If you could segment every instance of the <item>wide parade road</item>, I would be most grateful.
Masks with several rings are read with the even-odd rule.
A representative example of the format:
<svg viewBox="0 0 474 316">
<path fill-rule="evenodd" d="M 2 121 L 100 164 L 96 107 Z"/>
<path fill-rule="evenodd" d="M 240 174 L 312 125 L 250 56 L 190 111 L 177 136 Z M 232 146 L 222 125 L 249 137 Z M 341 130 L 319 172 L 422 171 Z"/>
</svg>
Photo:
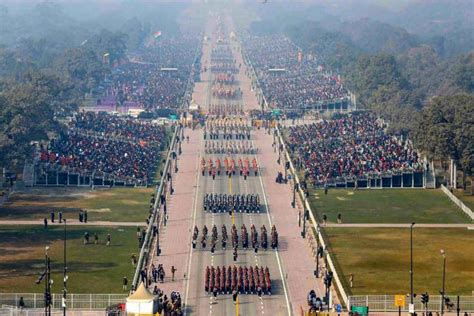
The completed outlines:
<svg viewBox="0 0 474 316">
<path fill-rule="evenodd" d="M 161 228 L 159 236 L 161 255 L 156 257 L 156 240 L 153 245 L 151 263 L 164 265 L 166 273 L 165 283 L 154 284 L 167 293 L 178 290 L 182 295 L 185 315 L 295 315 L 306 306 L 306 294 L 313 288 L 320 296 L 323 292 L 321 284 L 313 275 L 314 261 L 306 239 L 301 238 L 297 218 L 298 209 L 291 208 L 292 192 L 289 185 L 275 183 L 275 177 L 278 171 L 283 172 L 282 165 L 276 162 L 278 157 L 272 145 L 274 141 L 272 134 L 263 128 L 253 127 L 249 112 L 260 108 L 251 84 L 238 40 L 233 36 L 231 19 L 209 18 L 203 43 L 201 62 L 201 81 L 194 84 L 193 103 L 198 105 L 205 117 L 204 126 L 198 124 L 194 129 L 184 128 L 184 135 L 189 137 L 189 142 L 182 141 L 183 153 L 178 158 L 179 172 L 173 174 L 174 194 L 167 194 L 168 221 L 166 226 Z M 228 268 L 268 268 L 271 282 L 271 296 L 264 287 L 263 295 L 241 291 L 234 304 L 231 291 L 219 292 L 214 300 L 211 289 L 205 290 L 207 269 L 226 268 L 226 277 Z M 258 195 L 260 202 L 260 212 L 218 212 L 205 211 L 203 203 L 206 194 L 247 195 Z M 230 141 L 234 151 L 227 149 L 219 153 L 209 148 L 227 145 L 220 128 L 219 139 L 210 139 L 210 127 L 227 123 L 245 126 L 245 130 L 250 132 L 250 138 L 236 139 L 235 134 Z M 250 239 L 252 224 L 256 229 L 260 245 L 261 227 L 266 226 L 269 247 L 265 250 L 259 245 L 257 253 L 252 247 Z M 250 162 L 250 172 L 247 178 L 239 174 L 238 160 Z M 279 235 L 279 249 L 271 249 L 271 229 L 274 224 Z M 239 241 L 235 260 L 232 244 L 231 229 L 234 224 L 238 233 Z M 236 173 L 230 177 L 226 175 L 224 163 L 226 157 L 228 161 L 234 160 Z M 218 159 L 221 163 L 220 174 L 216 173 L 214 178 L 209 172 L 209 158 L 215 165 Z M 244 224 L 247 229 L 249 238 L 249 249 L 243 249 L 241 229 Z M 215 251 L 211 253 L 211 237 L 214 224 L 218 231 Z M 228 237 L 226 248 L 222 247 L 222 226 L 227 228 Z M 205 248 L 201 241 L 204 225 L 209 230 Z M 219 88 L 234 90 L 235 96 L 219 94 Z M 199 230 L 194 247 L 192 245 L 194 226 Z M 178 269 L 173 281 L 170 276 L 171 265 Z M 258 173 L 254 175 L 253 160 L 258 164 Z M 232 74 L 230 83 L 221 79 Z M 201 165 L 203 160 L 206 166 L 203 175 Z"/>
<path fill-rule="evenodd" d="M 288 298 L 283 280 L 283 273 L 278 252 L 273 250 L 269 246 L 268 250 L 259 249 L 257 253 L 250 247 L 246 250 L 242 248 L 241 239 L 237 252 L 237 260 L 234 261 L 232 245 L 230 239 L 227 243 L 226 250 L 221 247 L 221 227 L 225 225 L 229 235 L 232 225 L 236 226 L 240 238 L 241 225 L 245 225 L 250 233 L 250 227 L 254 224 L 258 232 L 264 224 L 269 233 L 272 226 L 271 218 L 266 207 L 263 183 L 260 175 L 256 176 L 252 173 L 245 181 L 237 170 L 236 175 L 229 177 L 223 171 L 213 179 L 206 169 L 204 177 L 201 172 L 197 170 L 198 174 L 193 213 L 193 225 L 200 229 L 199 238 L 205 224 L 211 232 L 213 225 L 217 227 L 219 234 L 219 239 L 215 251 L 211 253 L 209 239 L 205 249 L 199 241 L 195 249 L 191 250 L 190 258 L 188 264 L 190 268 L 189 280 L 186 286 L 185 295 L 186 312 L 201 315 L 260 315 L 264 314 L 275 315 L 289 315 Z M 197 88 L 194 97 L 196 102 L 207 112 L 211 108 L 242 105 L 245 111 L 257 108 L 256 100 L 252 103 L 248 102 L 249 86 L 245 87 L 241 82 L 241 78 L 246 77 L 242 65 L 242 57 L 238 55 L 238 50 L 235 44 L 224 45 L 215 43 L 219 38 L 213 37 L 230 33 L 217 31 L 215 24 L 207 30 L 213 29 L 207 35 L 210 40 L 204 44 L 203 64 L 207 71 L 202 73 L 203 82 Z M 239 294 L 235 305 L 230 293 L 219 293 L 215 301 L 210 293 L 205 292 L 205 267 L 230 267 L 268 267 L 270 273 L 272 285 L 272 295 L 264 295 L 260 297 L 256 294 Z M 247 91 L 244 95 L 246 104 L 241 96 L 231 99 L 217 97 L 212 94 L 213 82 L 217 74 L 210 72 L 210 52 L 218 45 L 232 47 L 233 56 L 237 67 L 241 66 L 232 87 L 236 90 Z M 204 212 L 203 201 L 205 193 L 228 194 L 258 194 L 262 205 L 260 213 L 245 213 L 235 212 L 231 215 L 224 213 Z M 200 161 L 203 157 L 206 161 L 219 159 L 223 162 L 226 157 L 236 161 L 247 158 L 252 161 L 256 156 L 247 154 L 211 154 L 205 152 L 205 142 L 223 142 L 222 136 L 217 140 L 210 140 L 202 136 L 200 147 Z M 244 121 L 249 119 L 244 116 L 233 116 Z M 223 41 L 231 43 L 229 38 L 224 38 Z M 250 142 L 254 136 L 252 130 Z M 244 141 L 232 139 L 236 142 Z"/>
</svg>

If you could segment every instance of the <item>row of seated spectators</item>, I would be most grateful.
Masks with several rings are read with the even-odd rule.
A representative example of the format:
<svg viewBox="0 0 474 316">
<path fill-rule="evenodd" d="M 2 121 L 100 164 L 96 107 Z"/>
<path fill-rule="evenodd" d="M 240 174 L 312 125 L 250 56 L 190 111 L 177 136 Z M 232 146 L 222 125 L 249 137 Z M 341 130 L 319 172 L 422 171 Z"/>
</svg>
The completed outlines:
<svg viewBox="0 0 474 316">
<path fill-rule="evenodd" d="M 247 54 L 255 69 L 265 95 L 270 103 L 274 106 L 282 108 L 298 108 L 304 106 L 313 106 L 319 103 L 337 102 L 348 98 L 348 92 L 343 86 L 338 76 L 325 72 L 323 67 L 317 63 L 314 57 L 300 55 L 298 48 L 287 38 L 279 36 L 248 36 L 244 38 L 244 43 Z M 281 69 L 270 73 L 269 69 Z"/>
<path fill-rule="evenodd" d="M 145 183 L 153 178 L 160 158 L 160 152 L 163 148 L 166 140 L 166 131 L 164 126 L 158 126 L 152 123 L 130 118 L 119 117 L 102 113 L 83 112 L 78 114 L 70 123 L 68 130 L 50 142 L 49 148 L 44 148 L 41 153 L 41 162 L 62 165 L 73 171 L 84 173 L 94 173 L 99 176 L 108 175 L 123 180 L 134 180 Z"/>
<path fill-rule="evenodd" d="M 116 106 L 121 106 L 127 103 L 131 103 L 136 107 L 148 110 L 152 110 L 164 108 L 175 108 L 181 106 L 181 99 L 185 92 L 186 85 L 188 78 L 188 74 L 178 71 L 161 71 L 159 67 L 155 65 L 145 64 L 138 64 L 128 63 L 112 73 L 107 84 L 107 89 L 104 97 L 98 101 L 98 105 L 110 102 Z"/>
<path fill-rule="evenodd" d="M 181 105 L 188 79 L 193 70 L 193 64 L 199 42 L 197 37 L 162 38 L 151 46 L 142 49 L 136 52 L 132 62 L 126 63 L 115 69 L 105 82 L 104 96 L 98 100 L 98 106 L 106 106 L 110 104 L 112 107 L 128 105 L 138 108 L 149 110 L 164 108 L 175 108 Z"/>
<path fill-rule="evenodd" d="M 305 177 L 316 185 L 321 185 L 331 180 L 366 177 L 370 174 L 385 174 L 407 170 L 418 170 L 422 168 L 422 164 L 417 153 L 412 147 L 409 141 L 402 142 L 397 138 L 385 132 L 386 128 L 385 124 L 372 113 L 367 112 L 342 115 L 332 120 L 322 120 L 315 123 L 289 127 L 288 134 L 289 149 L 298 157 L 305 171 Z"/>
</svg>

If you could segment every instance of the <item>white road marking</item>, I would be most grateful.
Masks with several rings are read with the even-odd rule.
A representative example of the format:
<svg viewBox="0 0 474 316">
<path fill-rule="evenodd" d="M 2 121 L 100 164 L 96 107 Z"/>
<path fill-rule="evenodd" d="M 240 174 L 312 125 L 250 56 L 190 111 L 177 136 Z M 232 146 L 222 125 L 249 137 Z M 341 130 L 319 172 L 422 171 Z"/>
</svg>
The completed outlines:
<svg viewBox="0 0 474 316">
<path fill-rule="evenodd" d="M 188 296 L 189 291 L 191 266 L 193 253 L 192 245 L 190 248 L 188 260 L 187 274 L 185 296 L 184 306 L 188 307 L 187 306 Z M 194 228 L 196 221 L 197 201 L 199 189 L 199 186 L 200 172 L 197 172 L 196 180 L 196 184 L 195 197 L 193 204 L 193 222 L 191 227 L 191 231 Z M 203 137 L 201 137 L 199 148 L 199 153 L 198 158 L 196 162 L 196 170 L 198 170 L 200 158 L 201 158 L 201 150 L 203 141 Z M 184 311 L 184 315 L 186 315 L 187 308 L 185 308 Z"/>
<path fill-rule="evenodd" d="M 276 257 L 280 274 L 283 285 L 288 315 L 292 315 L 287 288 L 286 282 L 284 277 L 283 276 L 283 270 L 279 256 L 279 254 L 278 249 L 274 252 Z M 269 223 L 271 228 L 273 226 L 271 218 L 265 191 L 261 174 L 261 170 L 258 175 L 260 182 L 260 184 L 262 189 L 264 202 L 265 202 L 265 207 Z M 256 154 L 254 154 L 258 166 L 262 166 L 261 165 L 258 158 Z M 252 140 L 251 139 L 252 146 L 254 141 Z"/>
</svg>

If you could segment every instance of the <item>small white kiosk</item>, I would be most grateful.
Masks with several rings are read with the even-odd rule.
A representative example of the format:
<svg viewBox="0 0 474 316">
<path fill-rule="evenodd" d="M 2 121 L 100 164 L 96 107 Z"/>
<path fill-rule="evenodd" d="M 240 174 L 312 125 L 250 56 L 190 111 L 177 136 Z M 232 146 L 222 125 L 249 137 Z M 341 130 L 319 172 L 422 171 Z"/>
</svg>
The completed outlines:
<svg viewBox="0 0 474 316">
<path fill-rule="evenodd" d="M 140 283 L 136 291 L 132 294 L 126 299 L 126 307 L 127 315 L 132 315 L 136 316 L 143 315 L 141 316 L 150 315 L 154 315 L 157 313 L 158 305 L 158 297 L 156 297 L 147 289 L 143 283 Z"/>
</svg>

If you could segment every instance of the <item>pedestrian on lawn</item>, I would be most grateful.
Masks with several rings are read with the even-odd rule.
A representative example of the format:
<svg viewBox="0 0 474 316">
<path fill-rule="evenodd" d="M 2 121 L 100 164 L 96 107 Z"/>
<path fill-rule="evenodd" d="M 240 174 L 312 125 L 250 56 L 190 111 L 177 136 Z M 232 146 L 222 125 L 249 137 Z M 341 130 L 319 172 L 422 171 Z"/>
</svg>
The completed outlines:
<svg viewBox="0 0 474 316">
<path fill-rule="evenodd" d="M 123 291 L 127 291 L 128 280 L 126 276 L 124 276 L 123 279 Z"/>
<path fill-rule="evenodd" d="M 84 245 L 88 244 L 89 242 L 89 234 L 90 233 L 86 232 L 84 234 Z"/>
</svg>

